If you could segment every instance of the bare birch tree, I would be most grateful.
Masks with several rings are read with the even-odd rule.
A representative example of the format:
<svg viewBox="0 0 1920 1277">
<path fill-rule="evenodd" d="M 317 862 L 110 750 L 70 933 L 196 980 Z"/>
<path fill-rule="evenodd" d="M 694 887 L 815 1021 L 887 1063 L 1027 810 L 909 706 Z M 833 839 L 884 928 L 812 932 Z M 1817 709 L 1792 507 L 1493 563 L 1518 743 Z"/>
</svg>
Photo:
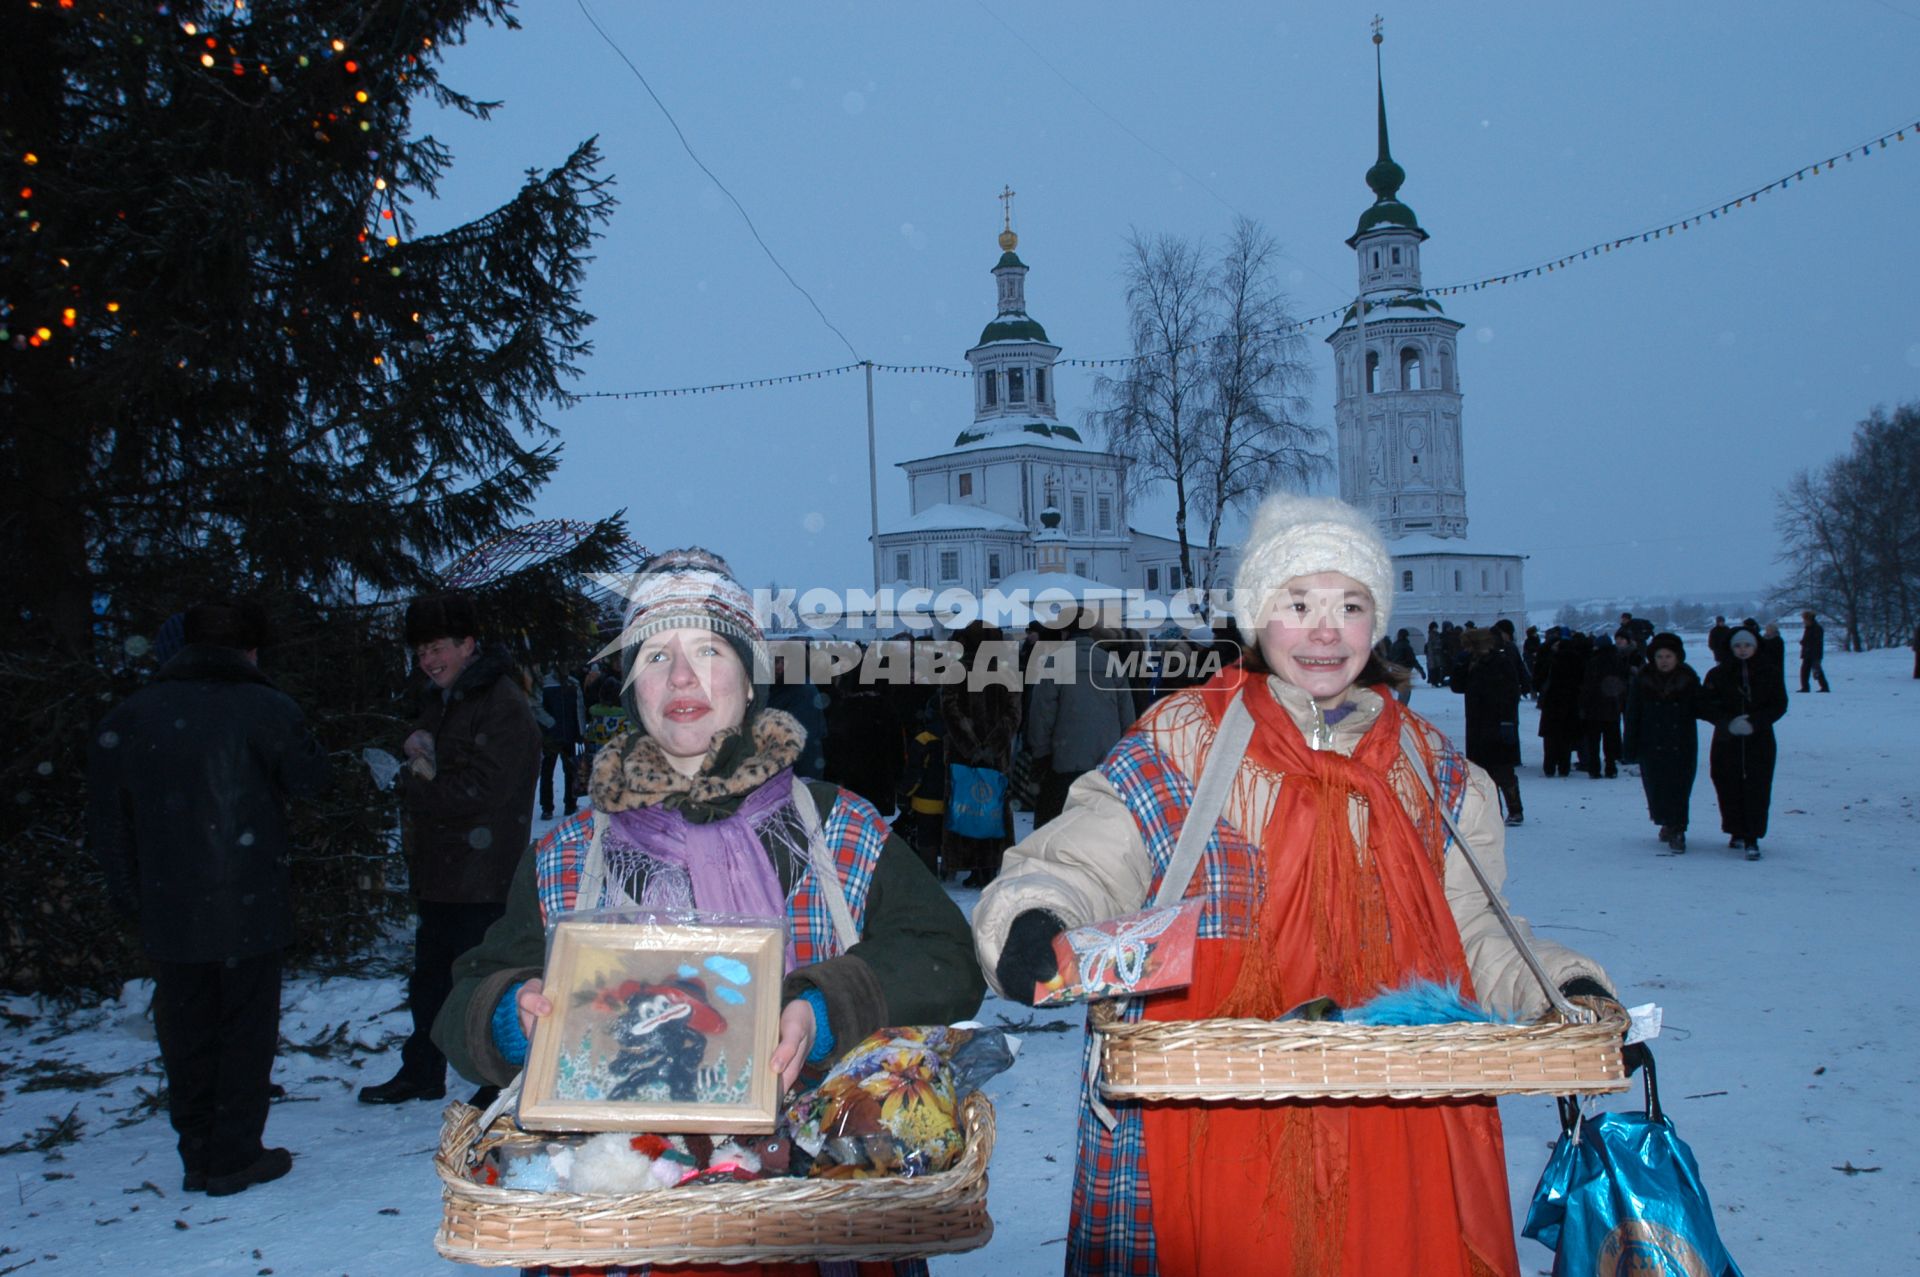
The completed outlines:
<svg viewBox="0 0 1920 1277">
<path fill-rule="evenodd" d="M 1195 418 L 1203 410 L 1206 397 L 1205 358 L 1200 343 L 1211 334 L 1212 317 L 1207 273 L 1201 251 L 1186 239 L 1164 233 L 1150 236 L 1134 230 L 1128 238 L 1122 275 L 1135 361 L 1118 377 L 1099 376 L 1094 386 L 1097 406 L 1089 416 L 1111 450 L 1129 459 L 1129 495 L 1158 489 L 1162 484 L 1172 486 L 1183 582 L 1194 582 L 1188 534 L 1188 510 L 1205 456 Z"/>
<path fill-rule="evenodd" d="M 1208 591 L 1216 584 L 1221 525 L 1227 509 L 1245 507 L 1278 483 L 1303 485 L 1327 468 L 1324 433 L 1306 423 L 1312 371 L 1284 294 L 1272 278 L 1277 246 L 1257 223 L 1239 219 L 1214 261 L 1202 246 L 1179 236 L 1131 234 L 1122 273 L 1135 361 L 1121 375 L 1097 379 L 1091 423 L 1110 449 L 1128 458 L 1131 493 L 1172 488 L 1182 581 Z M 1203 571 L 1196 574 L 1193 529 L 1196 521 L 1205 528 Z"/>
<path fill-rule="evenodd" d="M 1207 520 L 1204 591 L 1214 588 L 1221 523 L 1228 508 L 1245 509 L 1278 485 L 1304 489 L 1313 478 L 1329 470 L 1326 432 L 1308 423 L 1308 393 L 1314 379 L 1304 340 L 1272 271 L 1279 246 L 1260 225 L 1243 217 L 1237 219 L 1213 272 L 1208 292 L 1219 331 L 1205 349 L 1206 395 L 1201 434 L 1206 453 L 1197 493 Z"/>
</svg>

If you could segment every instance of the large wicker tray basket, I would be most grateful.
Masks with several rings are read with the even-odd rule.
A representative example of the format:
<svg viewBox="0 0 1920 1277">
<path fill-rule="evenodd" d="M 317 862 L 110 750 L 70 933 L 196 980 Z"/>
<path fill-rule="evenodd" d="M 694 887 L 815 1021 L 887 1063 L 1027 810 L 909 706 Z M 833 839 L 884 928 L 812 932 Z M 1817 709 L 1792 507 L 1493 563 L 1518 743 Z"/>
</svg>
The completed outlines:
<svg viewBox="0 0 1920 1277">
<path fill-rule="evenodd" d="M 986 1207 L 987 1168 L 995 1137 L 994 1109 L 983 1093 L 965 1098 L 960 1114 L 967 1141 L 959 1163 L 949 1171 L 918 1177 L 853 1180 L 783 1179 L 680 1187 L 620 1196 L 545 1193 L 481 1185 L 467 1177 L 477 1159 L 504 1141 L 536 1142 L 542 1137 L 516 1132 L 505 1118 L 480 1132 L 478 1111 L 461 1103 L 448 1106 L 434 1166 L 444 1185 L 444 1213 L 434 1246 L 446 1259 L 487 1266 L 770 1262 L 813 1260 L 891 1260 L 967 1251 L 984 1245 L 993 1233 Z"/>
<path fill-rule="evenodd" d="M 1600 1015 L 1594 1023 L 1569 1023 L 1556 1016 L 1526 1025 L 1469 1023 L 1400 1027 L 1241 1019 L 1125 1023 L 1109 1003 L 1093 1009 L 1101 1094 L 1108 1100 L 1258 1101 L 1297 1098 L 1379 1098 L 1406 1099 L 1519 1094 L 1567 1095 L 1616 1092 L 1628 1088 L 1620 1046 L 1627 1022 L 1612 1003 L 1578 998 Z"/>
</svg>

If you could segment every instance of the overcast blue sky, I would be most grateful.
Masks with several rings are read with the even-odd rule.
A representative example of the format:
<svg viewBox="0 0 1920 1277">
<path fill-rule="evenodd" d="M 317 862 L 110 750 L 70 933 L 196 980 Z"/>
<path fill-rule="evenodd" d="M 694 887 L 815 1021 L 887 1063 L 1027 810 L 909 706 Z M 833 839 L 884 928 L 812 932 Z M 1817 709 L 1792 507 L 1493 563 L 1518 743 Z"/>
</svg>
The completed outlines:
<svg viewBox="0 0 1920 1277">
<path fill-rule="evenodd" d="M 1000 189 L 1011 184 L 1031 311 L 1070 358 L 1128 354 L 1118 270 L 1128 229 L 1219 237 L 1239 212 L 1261 221 L 1286 249 L 1282 280 L 1303 316 L 1339 306 L 1356 287 L 1348 236 L 1371 197 L 1362 178 L 1375 153 L 1372 5 L 1239 3 L 664 4 L 590 0 L 593 13 L 649 80 L 699 155 L 746 208 L 766 242 L 863 359 L 958 365 L 992 312 Z M 1920 327 L 1913 219 L 1920 202 L 1920 137 L 1909 138 L 1691 230 L 1531 280 L 1444 299 L 1458 321 L 1471 539 L 1528 554 L 1532 599 L 1753 590 L 1773 581 L 1772 493 L 1798 468 L 1835 456 L 1870 407 L 1920 398 Z M 1920 0 L 1567 6 L 1499 2 L 1446 5 L 1384 2 L 1386 95 L 1405 199 L 1431 236 L 1422 261 L 1430 287 L 1499 275 L 1696 213 L 1920 117 Z M 522 4 L 523 30 L 481 29 L 446 58 L 449 84 L 506 103 L 491 123 L 418 115 L 456 154 L 438 205 L 420 209 L 423 230 L 470 218 L 507 199 L 525 168 L 555 164 L 583 137 L 598 134 L 621 201 L 584 288 L 595 348 L 576 390 L 615 391 L 727 382 L 847 364 L 856 358 L 785 279 L 574 0 Z M 869 585 L 865 387 L 857 374 L 756 391 L 639 401 L 590 400 L 554 416 L 566 453 L 537 513 L 588 518 L 625 506 L 634 537 L 655 548 L 697 541 L 727 555 L 748 585 Z M 876 384 L 882 525 L 908 513 L 899 461 L 941 451 L 971 418 L 968 384 L 945 376 L 879 375 Z M 1312 331 L 1315 421 L 1331 426 L 1332 379 L 1325 324 Z M 1090 405 L 1090 374 L 1062 371 L 1061 416 L 1076 421 Z M 1136 505 L 1135 525 L 1171 534 L 1166 500 Z"/>
</svg>

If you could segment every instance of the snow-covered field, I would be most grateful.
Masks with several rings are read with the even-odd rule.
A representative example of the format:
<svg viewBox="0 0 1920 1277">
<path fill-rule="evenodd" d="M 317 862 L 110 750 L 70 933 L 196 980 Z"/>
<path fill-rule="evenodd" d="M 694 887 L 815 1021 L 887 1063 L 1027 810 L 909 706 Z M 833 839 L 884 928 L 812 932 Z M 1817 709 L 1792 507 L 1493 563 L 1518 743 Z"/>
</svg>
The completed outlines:
<svg viewBox="0 0 1920 1277">
<path fill-rule="evenodd" d="M 1782 725 L 1772 833 L 1757 864 L 1726 851 L 1702 759 L 1688 855 L 1675 858 L 1656 842 L 1636 780 L 1541 779 L 1536 740 L 1527 739 L 1526 826 L 1511 832 L 1509 896 L 1538 929 L 1598 956 L 1630 1002 L 1660 1001 L 1667 1027 L 1656 1046 L 1667 1109 L 1698 1156 L 1728 1247 L 1750 1274 L 1920 1273 L 1919 1157 L 1915 904 L 1920 898 L 1916 788 L 1920 695 L 1906 650 L 1828 657 L 1833 695 L 1796 696 Z M 406 1023 L 400 979 L 289 979 L 277 1076 L 289 1095 L 274 1107 L 267 1138 L 297 1154 L 289 1177 L 224 1200 L 183 1194 L 170 1126 L 146 1101 L 161 1081 L 141 989 L 119 1002 L 55 1017 L 25 998 L 0 999 L 0 1147 L 36 1144 L 64 1120 L 78 1139 L 0 1156 L 0 1273 L 376 1275 L 453 1273 L 431 1250 L 440 1192 L 429 1162 L 439 1127 L 438 1106 L 362 1107 L 354 1089 L 390 1075 Z M 1000 1116 L 991 1198 L 997 1233 L 985 1250 L 933 1262 L 936 1273 L 1018 1276 L 1059 1272 L 1068 1209 L 1079 1016 L 988 1002 L 981 1018 L 1032 1022 L 1023 1053 L 1015 1068 L 989 1085 Z M 1503 1102 L 1515 1216 L 1519 1216 L 1558 1129 L 1550 1099 Z M 1461 702 L 1450 692 L 1422 689 L 1412 704 L 1457 737 Z M 1523 1270 L 1546 1272 L 1551 1255 L 1523 1239 Z"/>
</svg>

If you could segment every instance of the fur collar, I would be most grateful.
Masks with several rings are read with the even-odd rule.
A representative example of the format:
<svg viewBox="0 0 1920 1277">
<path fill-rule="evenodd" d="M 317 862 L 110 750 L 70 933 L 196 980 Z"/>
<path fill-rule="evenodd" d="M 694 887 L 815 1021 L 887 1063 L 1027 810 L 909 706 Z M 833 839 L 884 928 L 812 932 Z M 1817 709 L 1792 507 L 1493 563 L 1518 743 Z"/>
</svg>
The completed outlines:
<svg viewBox="0 0 1920 1277">
<path fill-rule="evenodd" d="M 674 770 L 657 741 L 637 730 L 623 734 L 600 751 L 593 764 L 589 792 L 594 810 L 610 813 L 663 804 L 717 804 L 749 794 L 795 761 L 805 741 L 805 732 L 790 714 L 765 708 L 752 717 L 750 743 L 736 727 L 716 733 L 700 771 L 692 777 Z"/>
</svg>

